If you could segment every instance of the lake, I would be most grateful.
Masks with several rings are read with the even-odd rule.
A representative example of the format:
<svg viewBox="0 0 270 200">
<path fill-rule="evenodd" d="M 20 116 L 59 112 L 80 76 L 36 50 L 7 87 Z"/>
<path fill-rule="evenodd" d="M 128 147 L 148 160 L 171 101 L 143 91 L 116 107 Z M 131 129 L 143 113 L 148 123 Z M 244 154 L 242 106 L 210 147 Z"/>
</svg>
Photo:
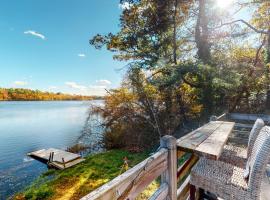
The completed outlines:
<svg viewBox="0 0 270 200">
<path fill-rule="evenodd" d="M 7 199 L 7 197 L 17 192 L 29 184 L 43 172 L 47 170 L 47 166 L 26 156 L 28 152 L 50 147 L 64 149 L 74 144 L 81 135 L 87 118 L 90 107 L 90 104 L 100 103 L 100 101 L 58 101 L 44 102 L 40 101 L 30 102 L 22 102 L 14 101 L 12 102 L 0 102 L 0 199 L 2 200 Z"/>
</svg>

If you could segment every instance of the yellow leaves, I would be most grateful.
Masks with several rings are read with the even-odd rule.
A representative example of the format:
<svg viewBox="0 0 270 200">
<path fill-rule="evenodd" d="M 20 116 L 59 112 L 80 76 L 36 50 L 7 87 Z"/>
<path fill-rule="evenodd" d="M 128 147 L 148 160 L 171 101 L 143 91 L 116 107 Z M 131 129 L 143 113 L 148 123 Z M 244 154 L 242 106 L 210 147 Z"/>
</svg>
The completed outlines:
<svg viewBox="0 0 270 200">
<path fill-rule="evenodd" d="M 193 88 L 189 85 L 185 83 L 183 83 L 180 88 L 181 93 L 182 95 L 185 99 L 183 100 L 187 101 L 191 101 L 196 100 L 197 97 L 195 93 L 195 88 Z"/>
<path fill-rule="evenodd" d="M 235 62 L 248 63 L 252 63 L 254 60 L 255 59 L 257 50 L 254 48 L 248 46 L 245 46 L 241 47 L 237 47 L 233 49 L 232 48 L 231 55 L 231 59 Z"/>
<path fill-rule="evenodd" d="M 255 49 L 249 48 L 250 47 L 243 48 L 239 48 L 241 47 L 233 49 L 232 54 L 233 58 L 237 59 L 240 58 L 250 58 L 252 57 L 253 59 L 256 53 Z"/>
<path fill-rule="evenodd" d="M 144 90 L 145 94 L 149 97 L 153 97 L 157 95 L 158 91 L 157 92 L 157 88 L 150 84 L 146 84 L 144 88 Z"/>
<path fill-rule="evenodd" d="M 106 105 L 116 106 L 124 102 L 131 102 L 136 100 L 136 95 L 135 95 L 128 90 L 127 88 L 121 87 L 121 88 L 114 90 L 111 91 L 111 95 L 109 95 L 105 97 Z"/>
<path fill-rule="evenodd" d="M 200 114 L 203 108 L 203 105 L 198 103 L 198 96 L 196 92 L 196 89 L 191 87 L 190 85 L 184 83 L 184 84 L 181 85 L 180 89 L 179 89 L 181 93 L 182 99 L 183 100 L 185 105 L 189 108 L 189 113 L 186 113 L 191 116 L 192 116 Z"/>
<path fill-rule="evenodd" d="M 196 114 L 198 114 L 202 112 L 203 106 L 204 105 L 199 104 L 201 105 L 193 105 L 190 110 L 191 110 L 191 113 Z"/>
<path fill-rule="evenodd" d="M 251 21 L 257 28 L 262 29 L 269 29 L 270 27 L 270 2 L 263 2 L 265 3 L 261 3 L 257 10 L 254 13 L 253 17 Z"/>
</svg>

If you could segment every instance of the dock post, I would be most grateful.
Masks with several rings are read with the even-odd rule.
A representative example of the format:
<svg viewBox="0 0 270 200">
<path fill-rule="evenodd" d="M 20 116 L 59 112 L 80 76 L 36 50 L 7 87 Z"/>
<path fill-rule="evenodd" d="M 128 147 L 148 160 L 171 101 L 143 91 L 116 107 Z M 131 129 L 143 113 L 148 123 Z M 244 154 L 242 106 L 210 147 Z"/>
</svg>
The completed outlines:
<svg viewBox="0 0 270 200">
<path fill-rule="evenodd" d="M 51 161 L 52 162 L 53 162 L 54 152 L 52 152 Z"/>
<path fill-rule="evenodd" d="M 167 169 L 161 176 L 161 184 L 163 183 L 167 183 L 169 186 L 168 198 L 167 199 L 173 200 L 177 200 L 177 153 L 176 138 L 175 138 L 172 136 L 167 135 L 167 136 L 162 137 L 160 143 L 160 147 L 168 149 L 168 164 Z"/>
<path fill-rule="evenodd" d="M 65 168 L 65 162 L 63 157 L 62 160 L 64 168 Z"/>
<path fill-rule="evenodd" d="M 51 155 L 52 157 L 51 153 L 51 151 L 49 157 L 47 164 L 48 163 L 49 164 L 51 160 Z"/>
</svg>

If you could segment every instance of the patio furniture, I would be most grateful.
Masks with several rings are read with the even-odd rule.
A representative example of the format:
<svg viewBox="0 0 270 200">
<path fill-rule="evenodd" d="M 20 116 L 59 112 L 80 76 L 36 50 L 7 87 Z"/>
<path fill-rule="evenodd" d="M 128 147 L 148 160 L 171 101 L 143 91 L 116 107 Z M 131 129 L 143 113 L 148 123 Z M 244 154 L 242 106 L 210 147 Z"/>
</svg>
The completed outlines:
<svg viewBox="0 0 270 200">
<path fill-rule="evenodd" d="M 229 136 L 233 129 L 235 123 L 233 122 L 219 121 L 211 121 L 205 125 L 195 130 L 181 138 L 177 140 L 177 145 L 179 150 L 183 152 L 189 152 L 193 153 L 197 156 L 201 156 L 216 160 L 219 159 L 220 156 L 223 150 L 223 148 L 226 143 Z"/>
<path fill-rule="evenodd" d="M 199 161 L 191 171 L 190 178 L 191 189 L 190 190 L 190 199 L 193 200 L 195 199 L 195 195 L 196 187 L 210 192 L 215 194 L 220 197 L 226 200 L 256 200 L 260 199 L 261 185 L 263 178 L 265 174 L 266 166 L 270 158 L 270 127 L 264 126 L 260 132 L 256 140 L 249 158 L 249 175 L 248 179 L 244 179 L 244 173 L 245 169 L 226 163 L 219 161 L 209 160 L 205 158 L 201 158 Z"/>
<path fill-rule="evenodd" d="M 248 142 L 248 146 L 247 148 L 239 147 L 231 145 L 225 145 L 222 153 L 219 160 L 243 168 L 245 167 L 247 160 L 248 157 L 250 157 L 255 141 L 260 131 L 264 126 L 265 125 L 263 120 L 261 119 L 257 119 L 254 124 L 250 133 Z"/>
</svg>

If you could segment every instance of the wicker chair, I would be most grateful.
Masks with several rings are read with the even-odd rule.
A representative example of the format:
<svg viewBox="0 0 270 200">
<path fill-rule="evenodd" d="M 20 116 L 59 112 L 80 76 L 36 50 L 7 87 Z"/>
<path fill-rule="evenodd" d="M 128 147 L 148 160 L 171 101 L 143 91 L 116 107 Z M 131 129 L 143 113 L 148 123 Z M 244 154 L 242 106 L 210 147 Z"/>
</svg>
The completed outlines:
<svg viewBox="0 0 270 200">
<path fill-rule="evenodd" d="M 225 144 L 224 149 L 219 159 L 221 161 L 235 165 L 239 167 L 244 168 L 246 164 L 248 156 L 249 157 L 250 157 L 255 141 L 260 131 L 264 126 L 265 125 L 263 120 L 261 119 L 257 119 L 254 124 L 249 136 L 248 145 L 248 147 L 247 148 L 243 148 L 231 145 L 226 145 Z"/>
<path fill-rule="evenodd" d="M 223 199 L 228 200 L 256 200 L 260 199 L 261 185 L 263 178 L 265 174 L 266 166 L 270 158 L 270 127 L 266 126 L 261 130 L 255 142 L 250 158 L 249 167 L 249 176 L 248 180 L 245 179 L 243 174 L 245 169 L 234 166 L 228 163 L 201 158 L 191 171 L 190 180 L 191 187 L 190 192 L 190 199 L 193 200 L 195 199 L 195 195 L 196 187 L 210 192 L 215 194 Z"/>
</svg>

